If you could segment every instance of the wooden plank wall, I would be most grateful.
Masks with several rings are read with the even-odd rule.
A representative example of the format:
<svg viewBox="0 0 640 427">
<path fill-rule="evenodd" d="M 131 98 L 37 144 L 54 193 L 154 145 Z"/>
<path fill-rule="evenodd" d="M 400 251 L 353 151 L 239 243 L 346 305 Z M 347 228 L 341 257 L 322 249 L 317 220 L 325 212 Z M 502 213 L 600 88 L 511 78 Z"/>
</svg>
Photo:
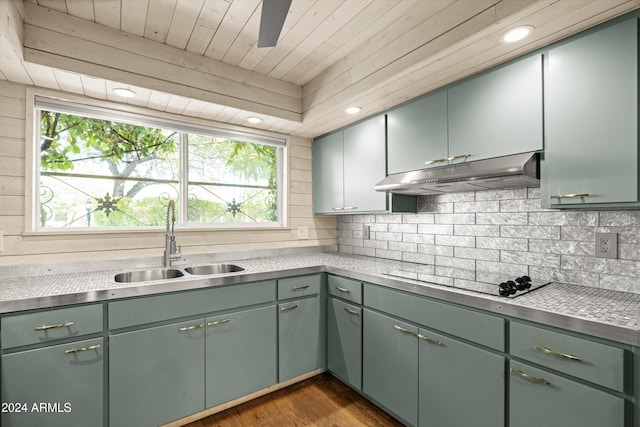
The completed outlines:
<svg viewBox="0 0 640 427">
<path fill-rule="evenodd" d="M 164 246 L 164 231 L 152 231 L 105 233 L 68 233 L 49 235 L 25 234 L 25 174 L 31 173 L 25 165 L 26 148 L 31 141 L 26 141 L 26 85 L 0 80 L 0 229 L 3 233 L 4 250 L 0 254 L 0 265 L 31 264 L 86 260 L 97 260 L 155 256 L 161 257 Z M 312 211 L 311 139 L 293 136 L 288 139 L 289 155 L 289 198 L 288 203 L 289 227 L 281 229 L 221 230 L 199 231 L 177 230 L 177 239 L 185 255 L 199 253 L 311 246 L 337 244 L 337 229 L 335 217 L 314 217 Z M 297 229 L 300 225 L 309 227 L 310 238 L 306 240 L 297 240 Z"/>
</svg>

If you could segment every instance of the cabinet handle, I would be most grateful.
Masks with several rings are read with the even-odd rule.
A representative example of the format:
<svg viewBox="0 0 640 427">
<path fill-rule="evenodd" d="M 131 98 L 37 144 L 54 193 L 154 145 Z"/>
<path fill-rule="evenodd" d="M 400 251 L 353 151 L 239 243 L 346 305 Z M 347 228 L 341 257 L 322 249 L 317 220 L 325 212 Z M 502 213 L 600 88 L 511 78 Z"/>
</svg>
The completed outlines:
<svg viewBox="0 0 640 427">
<path fill-rule="evenodd" d="M 96 345 L 92 345 L 85 347 L 74 348 L 67 350 L 64 351 L 64 354 L 73 354 L 75 353 L 87 351 L 94 350 L 101 348 L 101 344 L 94 344 Z"/>
<path fill-rule="evenodd" d="M 343 287 L 337 286 L 334 288 L 341 292 L 349 293 L 351 291 L 348 289 Z"/>
<path fill-rule="evenodd" d="M 471 154 L 459 154 L 461 155 L 457 155 L 447 158 L 448 161 L 452 161 L 462 159 L 466 159 L 472 156 Z"/>
<path fill-rule="evenodd" d="M 354 210 L 358 208 L 355 206 L 347 206 L 349 207 L 345 207 L 342 209 L 347 210 Z"/>
<path fill-rule="evenodd" d="M 39 326 L 34 328 L 35 331 L 47 331 L 45 330 L 64 328 L 72 326 L 76 323 L 72 321 L 68 321 L 63 323 L 50 325 L 45 325 Z"/>
<path fill-rule="evenodd" d="M 397 325 L 394 325 L 394 328 L 399 331 L 403 333 L 414 335 L 416 335 L 414 331 L 407 329 Z"/>
<path fill-rule="evenodd" d="M 543 378 L 536 377 L 532 375 L 526 373 L 520 370 L 512 368 L 511 371 L 513 373 L 531 381 L 536 382 L 540 384 L 547 385 L 551 385 L 551 383 L 545 379 Z"/>
<path fill-rule="evenodd" d="M 344 310 L 350 314 L 358 316 L 359 314 L 360 313 L 356 310 L 351 309 L 346 307 L 344 307 Z"/>
<path fill-rule="evenodd" d="M 225 324 L 230 322 L 230 319 L 226 318 L 228 319 L 223 319 L 207 323 L 207 326 L 217 326 L 221 324 Z"/>
<path fill-rule="evenodd" d="M 292 306 L 284 307 L 280 308 L 280 311 L 283 312 L 296 309 L 297 307 L 298 309 L 298 305 L 294 305 Z"/>
<path fill-rule="evenodd" d="M 583 361 L 579 357 L 569 354 L 554 351 L 546 347 L 542 346 L 536 346 L 535 349 L 544 353 L 547 354 L 564 358 L 569 360 L 578 361 L 578 362 Z"/>
<path fill-rule="evenodd" d="M 189 331 L 202 328 L 205 326 L 204 323 L 200 323 L 200 324 L 193 325 L 179 328 L 179 330 L 180 332 Z"/>
<path fill-rule="evenodd" d="M 336 211 L 340 211 L 346 209 L 343 207 L 333 207 L 332 210 Z"/>
<path fill-rule="evenodd" d="M 425 162 L 425 165 L 427 165 L 439 163 L 446 162 L 447 160 L 446 158 L 442 158 L 440 159 L 436 159 L 428 161 Z"/>
<path fill-rule="evenodd" d="M 590 197 L 590 193 L 576 193 L 574 194 L 565 194 L 551 195 L 550 198 L 553 199 L 573 198 L 577 198 Z"/>
<path fill-rule="evenodd" d="M 417 334 L 418 338 L 423 340 L 431 344 L 438 345 L 443 345 L 443 343 L 442 341 L 427 337 L 420 334 Z"/>
<path fill-rule="evenodd" d="M 310 287 L 310 285 L 298 285 L 300 286 L 296 286 L 292 287 L 292 291 L 296 291 L 306 289 Z"/>
</svg>

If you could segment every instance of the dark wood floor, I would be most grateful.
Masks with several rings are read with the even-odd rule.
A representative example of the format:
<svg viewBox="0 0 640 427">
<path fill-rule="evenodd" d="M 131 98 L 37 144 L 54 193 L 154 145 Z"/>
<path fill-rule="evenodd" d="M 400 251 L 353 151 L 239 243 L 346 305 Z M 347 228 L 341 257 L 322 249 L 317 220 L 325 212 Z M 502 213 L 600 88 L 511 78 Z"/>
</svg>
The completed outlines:
<svg viewBox="0 0 640 427">
<path fill-rule="evenodd" d="M 253 400 L 187 425 L 189 427 L 278 427 L 301 426 L 339 427 L 398 427 L 403 425 L 329 374 L 322 374 Z"/>
</svg>

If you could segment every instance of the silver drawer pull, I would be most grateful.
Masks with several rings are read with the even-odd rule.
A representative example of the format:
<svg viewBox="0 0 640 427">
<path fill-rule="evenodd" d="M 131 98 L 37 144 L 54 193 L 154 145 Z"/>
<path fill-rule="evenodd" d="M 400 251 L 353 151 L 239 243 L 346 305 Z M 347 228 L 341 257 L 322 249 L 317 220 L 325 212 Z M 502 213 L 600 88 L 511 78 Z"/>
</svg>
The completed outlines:
<svg viewBox="0 0 640 427">
<path fill-rule="evenodd" d="M 358 208 L 355 206 L 347 206 L 349 207 L 345 207 L 342 209 L 347 210 L 354 210 Z"/>
<path fill-rule="evenodd" d="M 358 316 L 359 314 L 360 313 L 356 310 L 351 309 L 346 307 L 344 307 L 344 310 L 350 314 Z"/>
<path fill-rule="evenodd" d="M 186 331 L 190 331 L 202 328 L 205 326 L 204 323 L 200 323 L 200 324 L 193 325 L 179 328 L 179 331 L 182 332 Z"/>
<path fill-rule="evenodd" d="M 75 353 L 87 351 L 94 350 L 101 348 L 101 344 L 94 344 L 96 345 L 92 345 L 85 347 L 74 348 L 67 350 L 65 350 L 64 354 L 73 354 Z"/>
<path fill-rule="evenodd" d="M 418 338 L 423 340 L 431 344 L 438 345 L 443 345 L 442 341 L 427 337 L 420 334 L 417 334 Z"/>
<path fill-rule="evenodd" d="M 346 288 L 338 286 L 335 287 L 338 291 L 347 293 L 351 291 L 350 290 Z"/>
<path fill-rule="evenodd" d="M 57 329 L 69 327 L 73 326 L 76 323 L 72 321 L 68 321 L 63 323 L 50 325 L 45 325 L 39 326 L 34 328 L 35 331 L 44 331 L 52 329 Z"/>
<path fill-rule="evenodd" d="M 346 209 L 343 207 L 333 207 L 332 210 L 336 211 L 340 211 Z"/>
<path fill-rule="evenodd" d="M 577 198 L 590 197 L 590 193 L 576 193 L 574 194 L 565 194 L 551 195 L 550 198 L 553 199 L 573 198 Z"/>
<path fill-rule="evenodd" d="M 428 161 L 425 162 L 425 165 L 427 165 L 439 163 L 446 162 L 447 160 L 446 158 L 442 158 L 440 159 L 436 159 Z"/>
<path fill-rule="evenodd" d="M 573 355 L 559 352 L 552 350 L 546 347 L 540 346 L 536 346 L 535 349 L 544 353 L 547 354 L 559 357 L 566 359 L 580 362 L 581 358 L 578 357 Z"/>
<path fill-rule="evenodd" d="M 296 286 L 292 287 L 292 291 L 296 291 L 306 289 L 310 287 L 310 285 L 298 285 L 300 286 Z"/>
<path fill-rule="evenodd" d="M 296 309 L 297 307 L 298 309 L 298 305 L 294 305 L 292 306 L 284 307 L 280 308 L 280 311 L 283 312 Z"/>
<path fill-rule="evenodd" d="M 223 324 L 229 323 L 230 321 L 230 319 L 226 318 L 228 319 L 223 319 L 207 323 L 207 326 L 217 326 Z"/>
<path fill-rule="evenodd" d="M 407 329 L 397 325 L 394 325 L 394 328 L 399 331 L 407 334 L 416 335 L 414 331 Z"/>
<path fill-rule="evenodd" d="M 531 381 L 536 382 L 540 384 L 547 385 L 551 385 L 551 383 L 545 379 L 543 378 L 536 377 L 532 375 L 526 373 L 520 370 L 512 368 L 511 371 L 512 373 L 520 376 Z"/>
</svg>

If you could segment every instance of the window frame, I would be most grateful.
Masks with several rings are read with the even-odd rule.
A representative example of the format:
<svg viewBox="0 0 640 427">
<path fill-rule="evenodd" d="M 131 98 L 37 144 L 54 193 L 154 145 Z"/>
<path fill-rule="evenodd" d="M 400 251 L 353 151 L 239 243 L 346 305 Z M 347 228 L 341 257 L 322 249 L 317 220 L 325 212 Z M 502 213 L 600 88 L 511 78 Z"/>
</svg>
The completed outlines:
<svg viewBox="0 0 640 427">
<path fill-rule="evenodd" d="M 215 230 L 288 229 L 289 165 L 289 139 L 284 135 L 192 117 L 167 113 L 133 105 L 99 100 L 67 94 L 63 96 L 56 92 L 38 88 L 27 88 L 25 149 L 25 235 L 131 233 L 164 230 L 163 226 L 138 227 L 134 226 L 118 227 L 105 227 L 43 228 L 39 226 L 40 188 L 40 147 L 39 143 L 40 123 L 39 110 L 50 108 L 65 113 L 104 118 L 140 125 L 174 129 L 178 131 L 208 136 L 236 138 L 242 141 L 279 147 L 277 188 L 278 200 L 278 220 L 274 222 L 257 222 L 176 223 L 176 229 L 185 231 L 194 230 Z M 188 172 L 183 172 L 183 166 L 187 166 L 186 145 L 181 143 L 180 152 L 180 176 L 178 185 L 182 194 L 188 185 Z M 180 218 L 186 218 L 186 203 L 179 203 L 180 211 Z"/>
</svg>

